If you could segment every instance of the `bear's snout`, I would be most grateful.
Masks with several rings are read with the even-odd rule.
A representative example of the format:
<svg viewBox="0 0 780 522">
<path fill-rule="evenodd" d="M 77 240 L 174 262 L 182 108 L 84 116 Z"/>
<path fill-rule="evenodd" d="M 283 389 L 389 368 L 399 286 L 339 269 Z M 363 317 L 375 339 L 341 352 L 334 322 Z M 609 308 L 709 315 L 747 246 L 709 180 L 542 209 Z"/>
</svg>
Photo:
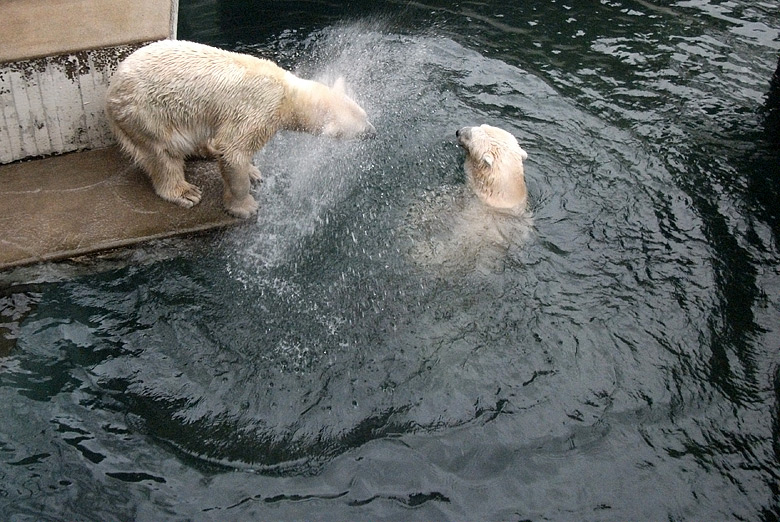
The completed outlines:
<svg viewBox="0 0 780 522">
<path fill-rule="evenodd" d="M 358 139 L 372 139 L 376 138 L 377 131 L 375 127 L 370 122 L 366 122 L 366 127 L 360 135 Z"/>
<path fill-rule="evenodd" d="M 459 144 L 465 148 L 467 142 L 471 137 L 471 131 L 470 127 L 464 127 L 456 130 L 456 138 Z"/>
</svg>

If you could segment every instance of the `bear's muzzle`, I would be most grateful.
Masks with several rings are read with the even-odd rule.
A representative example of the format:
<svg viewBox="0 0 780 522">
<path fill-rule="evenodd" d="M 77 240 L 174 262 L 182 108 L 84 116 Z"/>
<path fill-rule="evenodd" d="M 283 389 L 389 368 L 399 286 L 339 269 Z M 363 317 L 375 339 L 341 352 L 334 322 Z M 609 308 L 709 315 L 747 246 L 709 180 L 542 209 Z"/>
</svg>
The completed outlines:
<svg viewBox="0 0 780 522">
<path fill-rule="evenodd" d="M 360 139 L 374 139 L 377 133 L 375 128 L 370 122 L 366 122 L 366 127 L 363 131 L 358 137 Z"/>
</svg>

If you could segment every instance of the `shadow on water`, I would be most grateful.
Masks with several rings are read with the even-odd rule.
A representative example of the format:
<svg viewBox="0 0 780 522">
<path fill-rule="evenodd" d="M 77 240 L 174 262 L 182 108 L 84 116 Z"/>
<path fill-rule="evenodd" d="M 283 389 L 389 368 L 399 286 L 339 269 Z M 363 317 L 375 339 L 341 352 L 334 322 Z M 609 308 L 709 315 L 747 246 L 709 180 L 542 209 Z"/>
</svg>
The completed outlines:
<svg viewBox="0 0 780 522">
<path fill-rule="evenodd" d="M 126 263 L 97 262 L 66 276 L 37 275 L 0 293 L 0 412 L 9 421 L 0 433 L 5 514 L 50 513 L 53 518 L 204 519 L 245 518 L 559 520 L 778 519 L 779 337 L 777 159 L 760 114 L 778 50 L 777 15 L 763 4 L 683 2 L 662 6 L 643 1 L 590 4 L 405 2 L 191 2 L 181 4 L 180 36 L 272 58 L 304 77 L 330 81 L 343 74 L 353 95 L 366 108 L 381 136 L 370 142 L 336 142 L 298 134 L 280 134 L 254 158 L 265 179 L 254 191 L 262 209 L 254 221 L 217 235 L 156 244 L 136 251 Z M 466 188 L 455 128 L 483 122 L 511 131 L 530 154 L 525 166 L 533 217 L 496 215 L 480 206 Z"/>
</svg>

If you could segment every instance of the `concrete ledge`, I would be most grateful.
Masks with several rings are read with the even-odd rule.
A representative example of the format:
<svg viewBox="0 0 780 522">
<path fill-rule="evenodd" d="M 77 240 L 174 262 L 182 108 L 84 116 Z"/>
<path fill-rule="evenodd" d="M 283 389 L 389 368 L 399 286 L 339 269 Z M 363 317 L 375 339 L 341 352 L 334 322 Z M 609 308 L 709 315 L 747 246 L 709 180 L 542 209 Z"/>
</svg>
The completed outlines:
<svg viewBox="0 0 780 522">
<path fill-rule="evenodd" d="M 187 162 L 187 179 L 203 188 L 202 202 L 189 210 L 165 201 L 155 195 L 145 175 L 113 147 L 0 166 L 0 270 L 43 261 L 62 259 L 128 245 L 148 240 L 201 231 L 242 222 L 225 213 L 222 207 L 222 182 L 215 162 L 203 161 Z"/>
</svg>

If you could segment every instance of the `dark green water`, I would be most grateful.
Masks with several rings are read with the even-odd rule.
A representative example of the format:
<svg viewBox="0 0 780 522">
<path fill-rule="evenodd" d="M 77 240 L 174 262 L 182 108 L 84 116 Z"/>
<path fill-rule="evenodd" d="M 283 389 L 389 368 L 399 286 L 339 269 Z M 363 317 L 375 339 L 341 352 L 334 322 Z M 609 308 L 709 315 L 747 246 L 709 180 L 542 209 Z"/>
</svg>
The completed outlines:
<svg viewBox="0 0 780 522">
<path fill-rule="evenodd" d="M 217 235 L 146 245 L 121 262 L 98 261 L 82 267 L 49 265 L 3 275 L 0 296 L 0 508 L 3 520 L 674 520 L 774 521 L 780 519 L 780 151 L 764 124 L 764 104 L 780 48 L 780 9 L 777 2 L 693 0 L 674 2 L 635 0 L 504 2 L 228 2 L 181 0 L 179 36 L 274 59 L 302 76 L 329 81 L 342 74 L 381 134 L 371 142 L 339 143 L 302 135 L 281 134 L 255 158 L 266 179 L 255 191 L 262 208 L 255 222 Z M 468 195 L 453 132 L 462 125 L 493 124 L 513 132 L 530 155 L 526 167 L 534 218 L 513 221 L 487 214 Z"/>
</svg>

